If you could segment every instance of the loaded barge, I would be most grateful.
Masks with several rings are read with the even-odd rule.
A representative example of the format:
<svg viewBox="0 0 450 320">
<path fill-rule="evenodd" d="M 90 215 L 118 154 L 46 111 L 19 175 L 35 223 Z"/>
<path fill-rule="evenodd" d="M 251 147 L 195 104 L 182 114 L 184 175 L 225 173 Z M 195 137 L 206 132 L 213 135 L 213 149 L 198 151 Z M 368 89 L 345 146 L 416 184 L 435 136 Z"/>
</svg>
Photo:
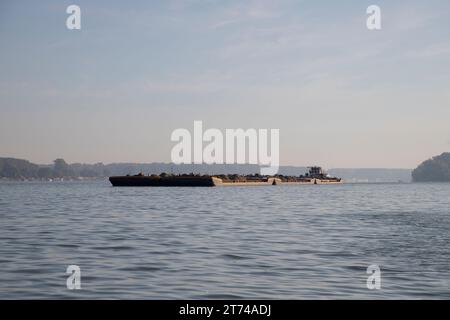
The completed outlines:
<svg viewBox="0 0 450 320">
<path fill-rule="evenodd" d="M 169 175 L 164 173 L 160 175 L 151 175 L 147 176 L 141 173 L 136 175 L 118 176 L 109 177 L 109 180 L 113 186 L 122 187 L 169 187 L 173 186 L 180 187 L 197 187 L 228 186 L 247 186 L 282 185 L 315 184 L 339 184 L 343 183 L 342 179 L 328 176 L 320 167 L 310 167 L 309 172 L 304 175 L 296 176 L 289 176 L 279 175 L 271 176 L 249 175 L 245 176 L 239 175 L 197 175 L 193 174 Z"/>
</svg>

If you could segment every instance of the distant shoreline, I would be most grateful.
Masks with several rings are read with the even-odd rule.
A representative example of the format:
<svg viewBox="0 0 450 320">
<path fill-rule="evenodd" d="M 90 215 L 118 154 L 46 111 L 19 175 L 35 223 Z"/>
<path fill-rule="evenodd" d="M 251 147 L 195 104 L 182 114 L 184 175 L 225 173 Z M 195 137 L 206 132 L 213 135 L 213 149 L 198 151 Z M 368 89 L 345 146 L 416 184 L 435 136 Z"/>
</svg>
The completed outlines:
<svg viewBox="0 0 450 320">
<path fill-rule="evenodd" d="M 214 164 L 210 165 L 202 164 L 185 164 L 177 165 L 169 163 L 115 163 L 107 164 L 99 163 L 95 164 L 67 163 L 62 159 L 56 159 L 53 164 L 43 165 L 35 164 L 23 159 L 9 158 L 0 158 L 0 180 L 4 179 L 13 180 L 24 180 L 43 181 L 63 179 L 70 180 L 103 179 L 110 176 L 131 175 L 141 172 L 145 174 L 159 174 L 163 173 L 174 174 L 187 174 L 191 173 L 215 175 L 230 174 L 248 175 L 258 173 L 260 169 L 259 165 L 245 164 L 238 164 L 230 165 Z M 341 177 L 348 183 L 359 183 L 410 182 L 412 169 L 367 168 L 334 168 L 326 170 L 330 175 Z M 305 174 L 308 170 L 306 166 L 280 166 L 278 174 L 289 176 L 297 176 Z"/>
</svg>

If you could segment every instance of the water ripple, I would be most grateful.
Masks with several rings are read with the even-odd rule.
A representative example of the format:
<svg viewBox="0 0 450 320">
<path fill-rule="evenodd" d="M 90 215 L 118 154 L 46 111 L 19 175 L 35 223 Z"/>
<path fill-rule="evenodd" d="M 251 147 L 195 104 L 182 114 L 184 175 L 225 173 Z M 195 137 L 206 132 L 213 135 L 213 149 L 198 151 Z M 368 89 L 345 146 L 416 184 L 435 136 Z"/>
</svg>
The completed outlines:
<svg viewBox="0 0 450 320">
<path fill-rule="evenodd" d="M 40 183 L 34 182 L 0 183 L 0 298 L 130 299 L 268 299 L 310 299 L 314 298 L 365 299 L 411 299 L 449 299 L 450 257 L 447 246 L 450 241 L 450 184 L 376 184 L 329 186 L 296 186 L 213 188 L 113 188 L 105 181 Z M 66 267 L 72 264 L 80 265 L 82 277 L 82 290 L 72 292 L 66 288 Z M 372 264 L 380 265 L 382 273 L 382 291 L 368 290 L 366 268 Z"/>
</svg>

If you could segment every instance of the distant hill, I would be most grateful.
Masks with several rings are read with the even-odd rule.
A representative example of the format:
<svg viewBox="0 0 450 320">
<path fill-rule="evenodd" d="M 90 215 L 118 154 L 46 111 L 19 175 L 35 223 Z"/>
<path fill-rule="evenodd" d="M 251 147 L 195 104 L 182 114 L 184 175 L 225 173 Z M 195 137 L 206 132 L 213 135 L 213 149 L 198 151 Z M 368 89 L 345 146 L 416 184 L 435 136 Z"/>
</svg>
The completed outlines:
<svg viewBox="0 0 450 320">
<path fill-rule="evenodd" d="M 412 177 L 414 182 L 450 182 L 450 153 L 446 152 L 427 160 L 420 164 L 417 168 L 412 171 Z"/>
<path fill-rule="evenodd" d="M 245 175 L 259 173 L 260 169 L 259 165 L 250 165 L 246 164 L 238 165 L 225 165 L 215 164 L 211 165 L 201 164 L 196 164 L 192 165 L 188 164 L 176 165 L 168 163 L 119 163 L 105 164 L 101 163 L 93 164 L 82 164 L 80 163 L 68 164 L 62 159 L 56 159 L 53 164 L 45 165 L 37 165 L 25 160 L 10 158 L 0 158 L 0 178 L 20 180 L 29 179 L 43 179 L 41 180 L 60 178 L 101 178 L 116 175 L 136 174 L 140 172 L 147 174 L 159 174 L 163 172 L 177 174 L 188 173 L 213 174 L 238 174 Z M 400 181 L 407 182 L 411 181 L 411 170 L 407 169 L 330 169 L 328 172 L 333 176 L 341 177 L 348 182 L 396 182 Z M 281 166 L 278 174 L 295 176 L 302 175 L 308 171 L 308 167 L 294 166 Z"/>
<path fill-rule="evenodd" d="M 13 158 L 0 158 L 0 178 L 15 179 L 15 180 L 26 179 L 40 179 L 61 177 L 76 176 L 76 173 L 72 171 L 70 165 L 66 164 L 63 159 L 56 159 L 53 166 L 49 165 L 40 165 L 34 164 L 26 160 Z"/>
<path fill-rule="evenodd" d="M 37 178 L 38 176 L 39 166 L 30 162 L 26 160 L 11 158 L 0 158 L 0 177 L 12 179 L 18 179 L 27 177 L 28 178 Z"/>
</svg>

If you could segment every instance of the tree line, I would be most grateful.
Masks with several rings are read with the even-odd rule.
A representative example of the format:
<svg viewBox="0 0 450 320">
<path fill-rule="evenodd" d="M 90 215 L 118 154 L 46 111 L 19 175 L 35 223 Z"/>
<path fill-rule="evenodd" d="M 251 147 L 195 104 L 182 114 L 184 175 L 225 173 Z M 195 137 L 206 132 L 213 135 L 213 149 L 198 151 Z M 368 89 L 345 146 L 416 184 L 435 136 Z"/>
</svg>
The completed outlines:
<svg viewBox="0 0 450 320">
<path fill-rule="evenodd" d="M 420 164 L 417 168 L 413 170 L 412 175 L 413 181 L 418 182 L 450 182 L 450 152 L 446 152 L 427 160 Z"/>
</svg>

